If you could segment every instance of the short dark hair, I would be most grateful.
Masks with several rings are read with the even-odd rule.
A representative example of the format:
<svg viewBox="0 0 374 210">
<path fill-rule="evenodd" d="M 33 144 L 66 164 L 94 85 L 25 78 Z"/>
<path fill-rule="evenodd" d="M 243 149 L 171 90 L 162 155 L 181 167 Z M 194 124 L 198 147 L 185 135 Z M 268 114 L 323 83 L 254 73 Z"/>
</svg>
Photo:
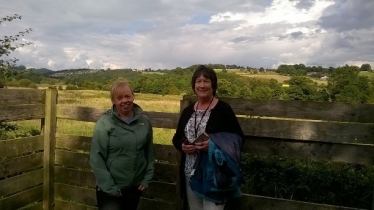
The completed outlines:
<svg viewBox="0 0 374 210">
<path fill-rule="evenodd" d="M 213 92 L 213 96 L 217 95 L 216 94 L 217 88 L 217 77 L 215 72 L 213 68 L 203 65 L 199 65 L 193 74 L 191 82 L 192 88 L 192 89 L 195 93 L 195 83 L 198 77 L 203 76 L 211 80 Z"/>
</svg>

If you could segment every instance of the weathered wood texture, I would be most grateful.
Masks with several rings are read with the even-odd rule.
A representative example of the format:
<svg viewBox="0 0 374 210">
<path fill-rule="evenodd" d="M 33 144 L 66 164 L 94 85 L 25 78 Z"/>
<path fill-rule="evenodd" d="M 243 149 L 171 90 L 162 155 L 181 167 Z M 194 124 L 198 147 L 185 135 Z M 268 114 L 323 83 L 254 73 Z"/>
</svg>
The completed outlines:
<svg viewBox="0 0 374 210">
<path fill-rule="evenodd" d="M 91 171 L 91 168 L 89 164 L 89 154 L 84 153 L 80 153 L 63 150 L 56 150 L 56 164 L 68 167 L 72 167 L 78 169 L 83 169 L 83 171 L 87 171 L 87 170 Z M 177 167 L 175 164 L 171 164 L 157 163 L 156 161 L 155 166 L 155 172 L 154 179 L 157 180 L 169 182 L 175 182 L 177 175 L 178 172 Z M 74 172 L 70 172 L 74 176 L 83 177 L 87 176 L 86 172 L 80 172 L 84 174 L 80 175 L 78 174 L 79 170 L 77 170 L 74 175 Z M 66 174 L 62 176 L 67 176 L 67 174 Z M 80 181 L 84 182 L 86 181 L 82 180 Z M 58 169 L 59 171 L 63 169 Z"/>
<path fill-rule="evenodd" d="M 42 128 L 44 136 L 44 151 L 43 164 L 44 168 L 43 179 L 43 209 L 54 209 L 54 178 L 55 156 L 56 134 L 57 117 L 56 113 L 57 109 L 57 90 L 47 90 L 46 93 L 45 116 L 44 121 L 44 127 Z"/>
<path fill-rule="evenodd" d="M 43 90 L 29 89 L 0 89 L 0 105 L 10 105 L 31 104 L 40 104 L 44 103 L 44 92 Z"/>
<path fill-rule="evenodd" d="M 93 173 L 89 171 L 85 171 L 81 170 L 65 168 L 61 167 L 56 167 L 55 181 L 59 183 L 63 183 L 67 185 L 74 185 L 83 187 L 88 188 L 95 188 L 95 177 Z M 175 184 L 160 182 L 152 182 L 149 187 L 144 194 L 145 197 L 152 198 L 158 198 L 156 199 L 172 202 L 175 200 L 174 196 L 175 188 Z"/>
<path fill-rule="evenodd" d="M 92 139 L 91 137 L 79 136 L 66 135 L 62 134 L 57 134 L 56 143 L 56 148 L 66 149 L 70 150 L 75 151 L 89 152 L 91 144 Z M 170 145 L 166 145 L 154 144 L 154 155 L 156 159 L 157 160 L 175 164 L 177 161 L 177 152 L 174 147 Z"/>
<path fill-rule="evenodd" d="M 45 113 L 44 106 L 45 105 L 12 105 L 10 106 L 1 106 L 0 119 L 2 121 L 11 121 L 26 120 L 39 119 L 44 118 Z"/>
<path fill-rule="evenodd" d="M 54 209 L 57 210 L 97 210 L 97 207 L 93 206 L 78 204 L 56 199 L 55 201 L 55 205 L 56 204 Z"/>
<path fill-rule="evenodd" d="M 151 209 L 154 210 L 175 210 L 176 206 L 172 203 L 165 202 L 154 200 L 143 198 L 141 198 L 139 204 L 138 209 L 147 210 Z M 65 209 L 74 210 L 97 210 L 97 207 L 93 206 L 78 204 L 56 199 L 56 205 L 55 210 L 67 210 Z"/>
<path fill-rule="evenodd" d="M 343 123 L 335 122 L 310 121 L 300 120 L 269 119 L 255 118 L 251 118 L 237 117 L 240 123 L 244 133 L 251 136 L 268 137 L 287 139 L 305 140 L 344 143 L 351 143 L 374 144 L 374 139 L 370 137 L 374 135 L 374 124 Z M 152 124 L 156 127 L 171 128 L 175 128 L 178 121 L 177 114 L 167 113 L 149 113 L 148 115 L 153 122 Z M 61 108 L 70 114 L 65 114 L 65 118 L 79 120 L 83 120 L 83 117 L 80 117 L 73 108 L 66 108 Z M 86 108 L 90 109 L 90 113 L 103 112 L 93 108 Z M 98 120 L 95 118 L 90 120 L 84 119 L 86 121 L 93 121 Z M 77 107 L 77 109 L 81 109 L 81 107 Z M 95 116 L 99 114 L 92 114 Z"/>
<path fill-rule="evenodd" d="M 245 99 L 231 98 L 222 98 L 220 99 L 230 104 L 234 111 L 238 115 L 259 116 L 268 117 L 291 118 L 301 119 L 318 120 L 330 121 L 349 122 L 372 123 L 372 116 L 374 116 L 374 109 L 372 104 L 351 104 L 332 102 L 321 102 L 299 101 L 266 100 Z M 196 96 L 184 96 L 183 99 L 187 104 L 191 104 L 196 101 Z"/>
<path fill-rule="evenodd" d="M 56 150 L 55 155 L 55 164 L 66 166 L 83 169 L 90 169 L 89 160 L 89 154 L 85 153 L 80 153 L 62 150 Z"/>
<path fill-rule="evenodd" d="M 139 204 L 138 209 L 143 210 L 150 210 L 148 209 L 157 210 L 175 210 L 176 208 L 175 204 L 170 202 L 164 202 L 162 201 L 149 199 L 141 198 Z"/>
<path fill-rule="evenodd" d="M 56 148 L 67 149 L 75 151 L 80 151 L 89 152 L 91 145 L 92 137 L 81 136 L 77 136 L 61 134 L 57 133 L 56 144 Z"/>
<path fill-rule="evenodd" d="M 16 139 L 6 140 L 0 141 L 0 158 L 15 156 L 30 152 L 43 150 L 44 149 L 43 140 L 43 136 L 35 136 L 31 137 L 21 138 Z"/>
<path fill-rule="evenodd" d="M 56 200 L 67 200 L 76 202 L 79 204 L 81 204 L 94 207 L 96 204 L 95 190 L 93 189 L 85 188 L 77 186 L 67 185 L 68 184 L 55 183 L 56 195 Z M 144 199 L 144 198 L 140 200 L 139 209 L 170 209 L 175 208 L 175 205 L 171 202 L 165 202 L 160 200 L 148 199 Z M 152 208 L 152 206 L 149 202 L 153 203 L 153 205 L 159 205 L 159 207 L 154 206 L 154 208 Z M 59 209 L 62 207 L 57 207 L 58 204 L 56 202 L 56 208 Z M 146 208 L 149 207 L 151 208 Z M 158 208 L 161 207 L 163 208 Z"/>
<path fill-rule="evenodd" d="M 351 143 L 374 144 L 374 124 L 341 123 L 331 122 L 294 121 L 290 120 L 271 119 L 247 118 L 238 117 L 238 120 L 242 128 L 243 132 L 247 135 L 259 137 L 269 137 L 287 139 L 317 141 L 341 143 Z"/>
<path fill-rule="evenodd" d="M 42 202 L 34 203 L 33 203 L 26 207 L 23 207 L 22 210 L 43 210 L 43 202 L 41 201 Z"/>
<path fill-rule="evenodd" d="M 41 201 L 43 198 L 43 190 L 42 186 L 37 186 L 37 187 L 30 189 L 14 195 L 5 198 L 0 200 L 0 206 L 1 210 L 12 210 L 21 208 L 25 206 L 27 206 L 35 202 Z"/>
<path fill-rule="evenodd" d="M 92 171 L 74 169 L 56 166 L 55 169 L 55 178 L 54 178 L 56 182 L 74 185 L 92 188 L 96 187 L 95 186 L 95 177 Z"/>
<path fill-rule="evenodd" d="M 15 158 L 11 159 L 6 159 L 2 161 L 0 161 L 0 178 L 16 174 L 21 172 L 30 171 L 34 169 L 41 168 L 43 165 L 43 152 L 40 152 L 29 155 Z"/>
<path fill-rule="evenodd" d="M 171 203 L 175 201 L 176 197 L 175 198 L 176 186 L 175 184 L 160 182 L 152 182 L 149 184 L 149 188 L 146 189 L 142 195 L 142 196 L 147 198 L 159 200 L 166 201 Z"/>
<path fill-rule="evenodd" d="M 56 194 L 56 209 L 96 209 L 95 204 L 96 206 L 95 190 L 91 189 L 74 186 L 57 183 L 55 184 Z M 166 202 L 158 200 L 143 198 L 141 198 L 138 209 L 143 209 L 168 210 L 175 209 L 175 204 L 171 202 Z M 74 203 L 67 202 L 66 200 L 73 201 Z"/>
<path fill-rule="evenodd" d="M 247 137 L 246 141 L 244 145 L 243 152 L 252 154 L 271 155 L 300 158 L 307 158 L 315 160 L 325 160 L 338 162 L 351 163 L 370 165 L 374 165 L 374 145 L 354 144 L 343 144 L 316 142 L 309 142 L 290 140 L 285 139 L 283 140 L 271 138 Z"/>
<path fill-rule="evenodd" d="M 68 106 L 64 105 L 58 105 L 57 112 L 57 118 L 76 120 L 90 122 L 96 122 L 100 117 L 103 113 L 107 111 L 107 109 L 100 109 L 85 107 Z M 164 128 L 169 128 L 173 129 L 176 128 L 178 119 L 179 119 L 179 114 L 175 113 L 150 112 L 144 112 L 150 120 L 153 127 Z"/>
<path fill-rule="evenodd" d="M 358 210 L 357 208 L 353 208 L 337 206 L 328 205 L 320 204 L 305 202 L 296 201 L 281 199 L 265 197 L 253 195 L 244 194 L 241 200 L 241 209 L 256 210 L 270 210 L 274 209 L 285 210 Z"/>
<path fill-rule="evenodd" d="M 95 206 L 96 204 L 96 197 L 95 190 L 93 189 L 70 185 L 59 183 L 55 183 L 55 195 L 56 199 L 63 200 L 67 200 L 74 201 L 78 203 L 87 205 L 91 206 Z"/>
<path fill-rule="evenodd" d="M 16 193 L 43 183 L 43 169 L 37 169 L 37 170 L 26 173 L 13 177 L 6 179 L 0 181 L 0 197 L 2 197 Z"/>
</svg>

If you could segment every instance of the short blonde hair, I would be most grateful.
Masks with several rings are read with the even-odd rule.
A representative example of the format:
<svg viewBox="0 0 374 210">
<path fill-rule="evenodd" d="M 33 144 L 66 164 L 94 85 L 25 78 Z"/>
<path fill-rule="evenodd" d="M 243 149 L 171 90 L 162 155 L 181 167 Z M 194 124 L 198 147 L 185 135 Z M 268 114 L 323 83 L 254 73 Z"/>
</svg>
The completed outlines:
<svg viewBox="0 0 374 210">
<path fill-rule="evenodd" d="M 128 82 L 124 81 L 118 81 L 114 82 L 111 86 L 110 91 L 110 97 L 113 102 L 114 100 L 113 101 L 114 97 L 113 99 L 114 96 L 114 92 L 121 88 L 125 87 L 129 87 L 133 96 L 134 96 L 134 94 L 133 90 L 131 86 Z"/>
</svg>

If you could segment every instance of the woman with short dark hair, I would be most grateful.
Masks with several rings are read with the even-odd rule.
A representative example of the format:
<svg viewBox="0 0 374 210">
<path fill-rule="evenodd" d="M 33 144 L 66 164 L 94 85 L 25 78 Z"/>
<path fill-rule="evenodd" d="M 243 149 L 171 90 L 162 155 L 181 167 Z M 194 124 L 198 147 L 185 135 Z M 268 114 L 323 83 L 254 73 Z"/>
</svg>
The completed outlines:
<svg viewBox="0 0 374 210">
<path fill-rule="evenodd" d="M 182 152 L 182 156 L 180 168 L 181 190 L 182 196 L 187 198 L 191 210 L 203 209 L 206 210 L 215 210 L 224 209 L 224 205 L 227 199 L 233 197 L 240 197 L 240 190 L 238 193 L 239 180 L 237 184 L 225 185 L 227 180 L 221 179 L 216 175 L 221 175 L 228 176 L 231 174 L 221 174 L 221 172 L 212 175 L 212 170 L 217 170 L 215 163 L 210 161 L 213 157 L 212 152 L 216 153 L 221 152 L 219 156 L 225 158 L 227 163 L 232 163 L 225 152 L 220 150 L 218 146 L 227 142 L 231 145 L 237 145 L 241 148 L 243 136 L 242 131 L 235 115 L 230 105 L 223 101 L 215 98 L 217 90 L 217 77 L 215 71 L 209 67 L 202 65 L 195 70 L 191 80 L 191 86 L 197 97 L 197 102 L 185 108 L 181 114 L 176 132 L 173 138 L 173 144 L 175 148 Z M 230 178 L 241 178 L 240 171 L 236 171 L 239 164 L 233 163 L 231 168 L 236 175 Z M 211 175 L 216 178 L 217 186 L 211 185 L 215 181 L 208 177 Z M 207 192 L 208 185 L 210 189 L 216 189 L 218 192 Z M 220 181 L 224 181 L 224 185 L 220 185 Z M 203 180 L 210 180 L 209 184 Z M 233 185 L 230 189 L 227 187 Z M 219 142 L 221 138 L 223 141 Z"/>
</svg>

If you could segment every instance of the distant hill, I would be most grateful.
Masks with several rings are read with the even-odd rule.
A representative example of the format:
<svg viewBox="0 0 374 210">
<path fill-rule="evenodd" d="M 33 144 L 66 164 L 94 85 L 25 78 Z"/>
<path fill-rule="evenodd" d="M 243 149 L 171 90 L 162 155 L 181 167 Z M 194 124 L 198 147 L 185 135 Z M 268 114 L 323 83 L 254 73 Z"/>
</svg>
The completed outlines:
<svg viewBox="0 0 374 210">
<path fill-rule="evenodd" d="M 34 72 L 32 73 L 39 74 L 43 75 L 48 74 L 54 71 L 51 70 L 46 68 L 43 68 L 39 69 L 30 69 Z"/>
<path fill-rule="evenodd" d="M 16 72 L 21 73 L 19 72 L 31 71 L 35 74 L 39 74 L 42 75 L 47 74 L 54 71 L 51 70 L 46 68 L 34 69 L 36 68 L 26 68 L 25 66 L 21 65 L 20 66 L 16 66 L 10 67 L 10 70 Z"/>
<path fill-rule="evenodd" d="M 67 70 L 62 70 L 49 72 L 46 76 L 53 77 L 64 77 L 72 75 L 79 75 L 90 74 L 97 73 L 105 70 L 93 69 L 65 69 Z"/>
</svg>

